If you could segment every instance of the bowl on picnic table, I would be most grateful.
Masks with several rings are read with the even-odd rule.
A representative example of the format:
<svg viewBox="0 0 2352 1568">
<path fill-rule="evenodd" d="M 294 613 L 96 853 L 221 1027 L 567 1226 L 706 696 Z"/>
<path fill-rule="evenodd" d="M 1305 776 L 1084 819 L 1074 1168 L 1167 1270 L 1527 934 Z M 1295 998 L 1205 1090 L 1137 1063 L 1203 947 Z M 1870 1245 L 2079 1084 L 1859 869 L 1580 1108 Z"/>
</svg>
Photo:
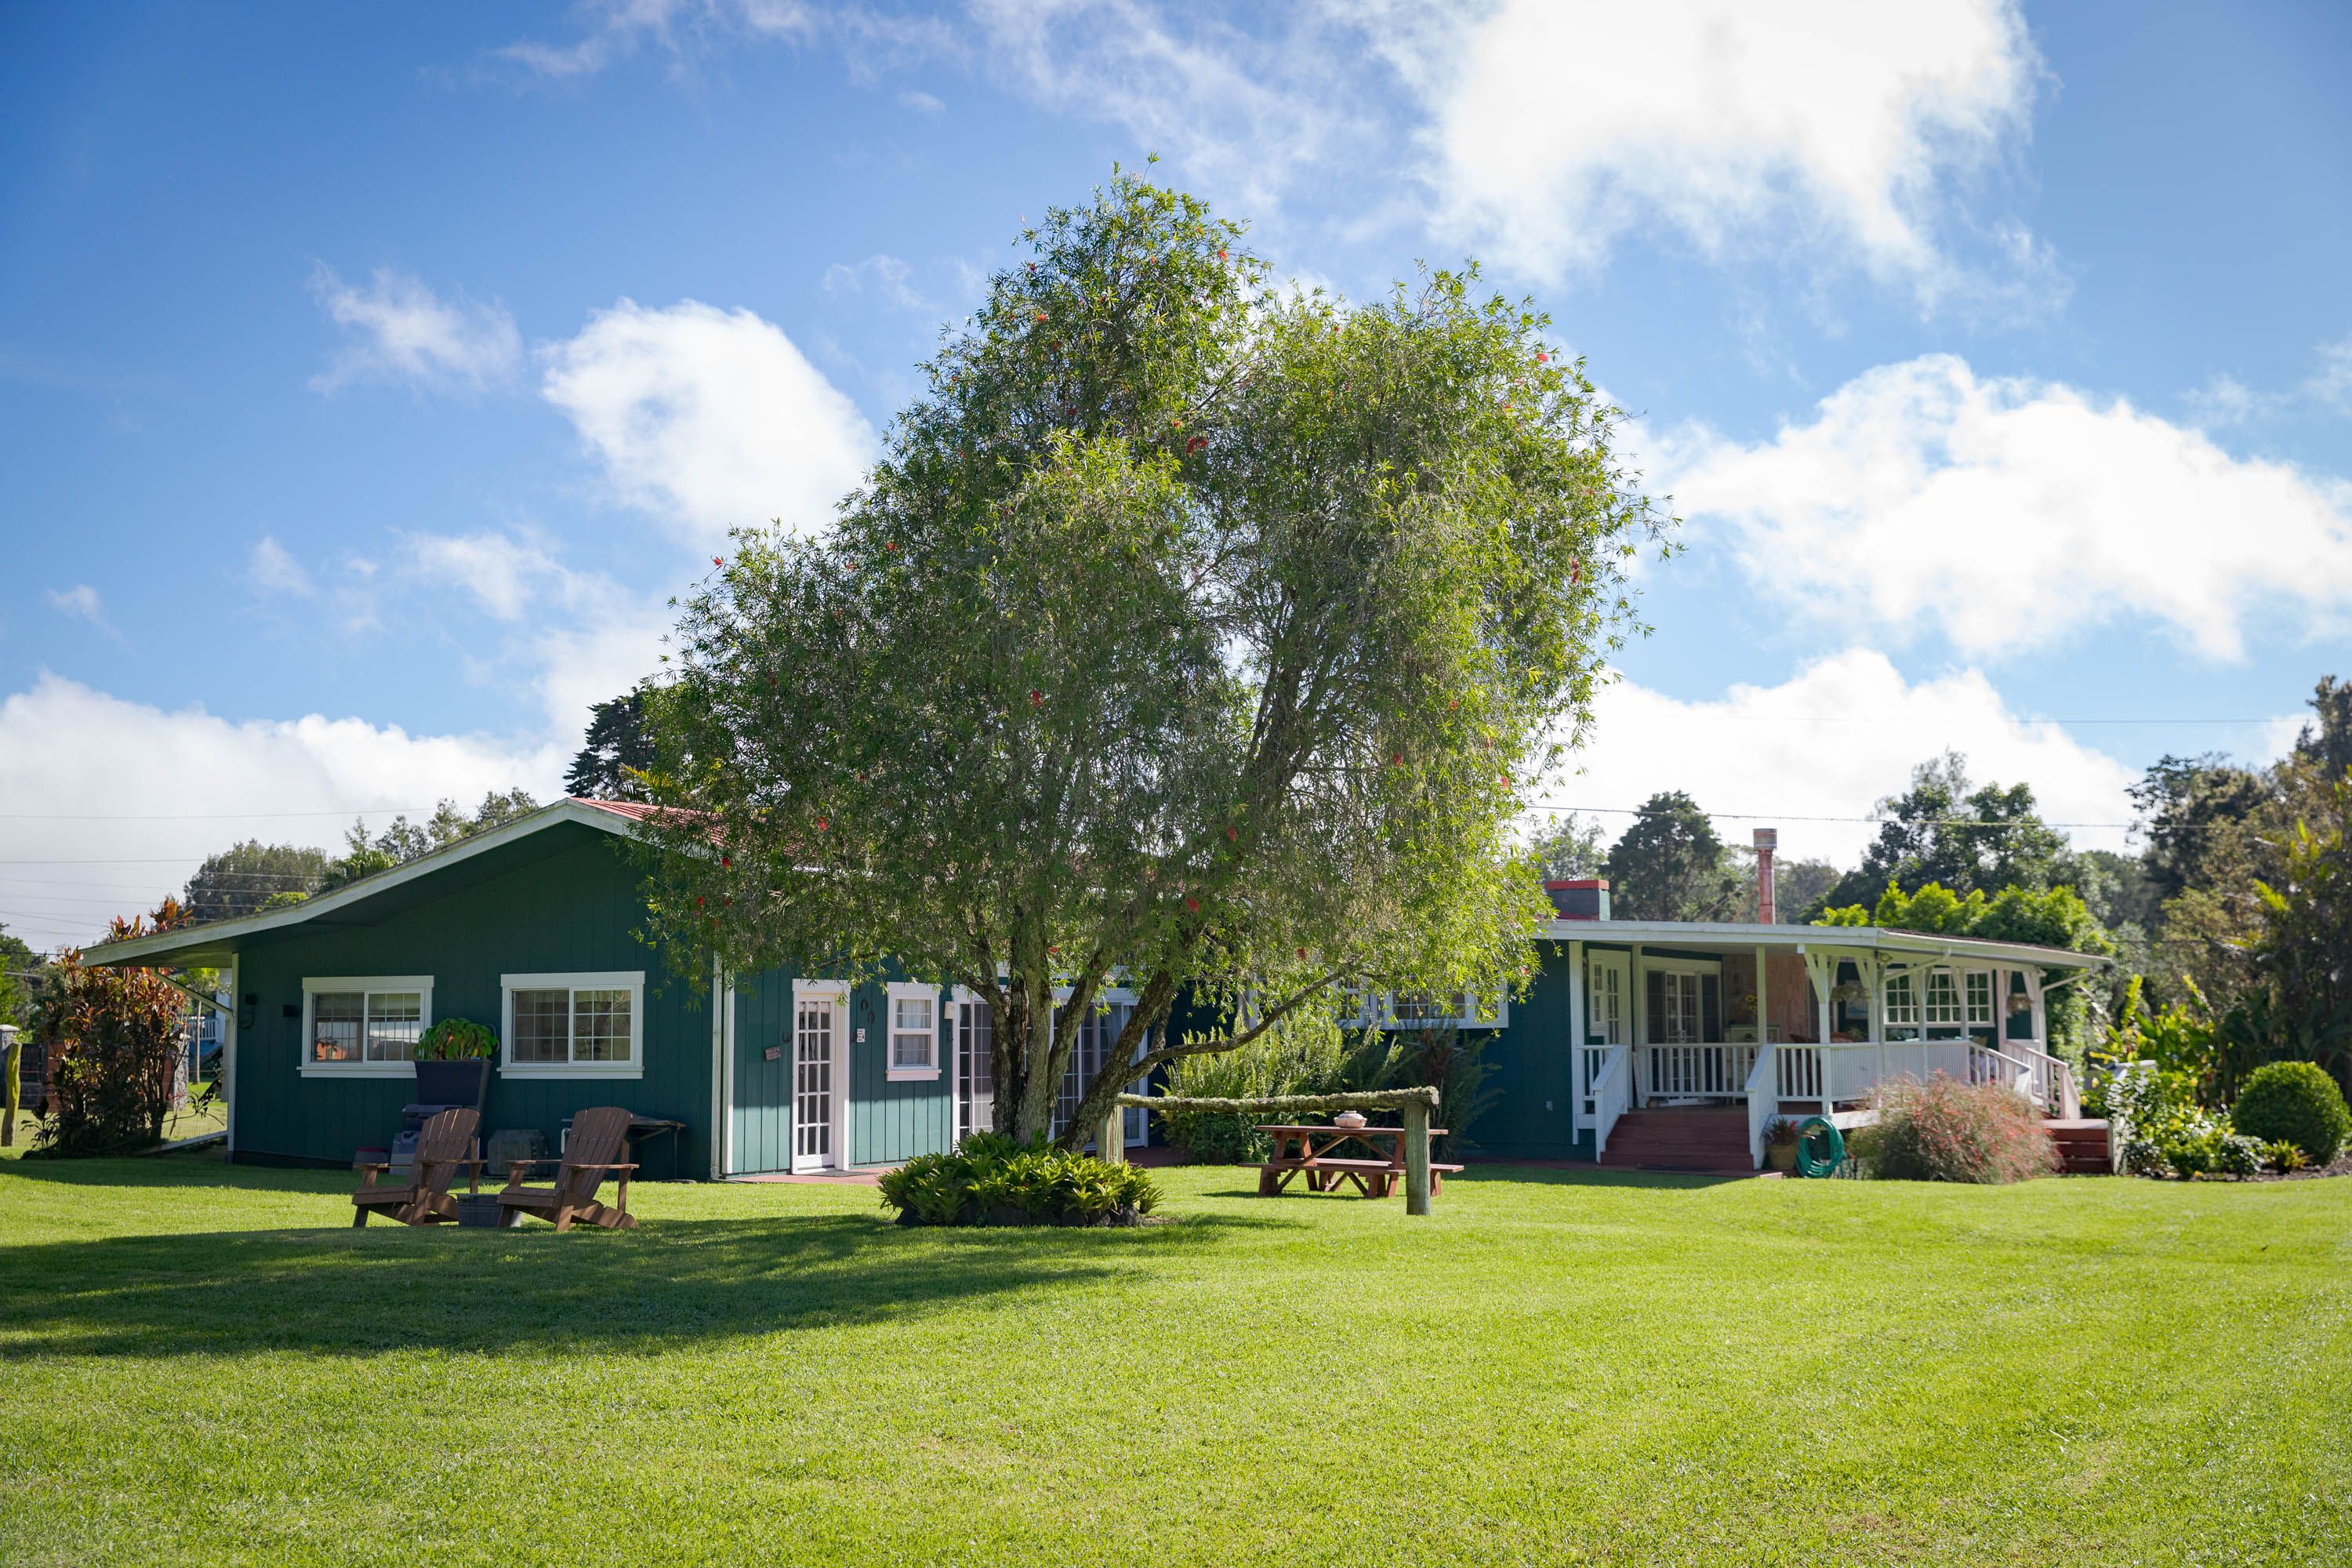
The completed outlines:
<svg viewBox="0 0 2352 1568">
<path fill-rule="evenodd" d="M 1350 1130 L 1360 1130 L 1368 1125 L 1367 1119 L 1362 1112 L 1351 1110 L 1339 1112 L 1334 1119 L 1334 1124 L 1340 1128 Z"/>
</svg>

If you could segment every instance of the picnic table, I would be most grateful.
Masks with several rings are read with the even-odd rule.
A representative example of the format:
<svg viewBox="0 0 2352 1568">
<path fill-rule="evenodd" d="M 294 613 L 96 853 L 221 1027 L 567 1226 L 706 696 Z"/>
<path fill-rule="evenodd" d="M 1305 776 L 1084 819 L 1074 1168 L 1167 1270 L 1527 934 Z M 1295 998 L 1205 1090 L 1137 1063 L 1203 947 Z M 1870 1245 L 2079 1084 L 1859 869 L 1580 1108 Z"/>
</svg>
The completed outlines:
<svg viewBox="0 0 2352 1568">
<path fill-rule="evenodd" d="M 1406 1173 L 1403 1128 L 1370 1126 L 1353 1128 L 1322 1124 L 1271 1124 L 1256 1128 L 1274 1139 L 1273 1156 L 1260 1166 L 1259 1196 L 1276 1196 L 1303 1172 L 1310 1191 L 1336 1191 L 1344 1183 L 1352 1183 L 1362 1195 L 1382 1199 L 1394 1192 Z M 1352 1140 L 1371 1150 L 1376 1158 L 1345 1157 L 1335 1152 Z M 1431 1163 L 1432 1192 L 1442 1190 L 1443 1173 L 1461 1171 L 1462 1165 Z M 1445 1135 L 1446 1129 L 1432 1128 L 1428 1135 L 1433 1139 Z"/>
</svg>

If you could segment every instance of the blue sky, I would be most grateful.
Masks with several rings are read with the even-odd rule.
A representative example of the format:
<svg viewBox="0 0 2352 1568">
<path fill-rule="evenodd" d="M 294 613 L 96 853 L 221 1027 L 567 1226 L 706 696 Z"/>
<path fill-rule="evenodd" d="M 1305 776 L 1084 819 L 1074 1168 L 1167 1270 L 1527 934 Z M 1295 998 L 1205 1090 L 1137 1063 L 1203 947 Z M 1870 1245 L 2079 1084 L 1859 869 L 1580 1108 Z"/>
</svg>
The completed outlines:
<svg viewBox="0 0 2352 1568">
<path fill-rule="evenodd" d="M 174 885 L 206 848 L 247 834 L 331 843 L 347 819 L 515 783 L 551 795 L 590 702 L 651 668 L 670 594 L 692 582 L 732 522 L 818 524 L 913 384 L 910 367 L 1011 254 L 1020 222 L 1144 156 L 1236 217 L 1281 272 L 1363 296 L 1429 260 L 1481 258 L 1498 288 L 1535 297 L 1622 407 L 1642 467 L 1685 518 L 1683 554 L 1644 574 L 1654 637 L 1629 651 L 1591 747 L 1542 796 L 1600 809 L 1686 787 L 1738 834 L 1760 816 L 1797 852 L 1849 853 L 1872 801 L 1947 744 L 2002 782 L 2027 778 L 2084 842 L 2121 843 L 2125 783 L 2163 752 L 2275 752 L 2317 674 L 2352 666 L 2352 13 L 2328 5 L 2010 6 L 1986 0 L 1748 6 L 1329 4 L 1275 11 L 1107 0 L 902 9 L 762 0 L 531 7 L 8 7 L 0 25 L 0 922 L 46 946 Z"/>
</svg>

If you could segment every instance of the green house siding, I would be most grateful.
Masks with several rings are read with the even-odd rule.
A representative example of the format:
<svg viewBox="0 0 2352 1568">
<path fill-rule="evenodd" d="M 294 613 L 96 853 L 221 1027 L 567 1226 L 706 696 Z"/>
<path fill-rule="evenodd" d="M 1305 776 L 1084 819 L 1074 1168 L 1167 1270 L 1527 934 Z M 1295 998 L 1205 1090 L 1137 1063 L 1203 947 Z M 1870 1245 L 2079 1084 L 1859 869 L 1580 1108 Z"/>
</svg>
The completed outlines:
<svg viewBox="0 0 2352 1568">
<path fill-rule="evenodd" d="M 886 990 L 881 983 L 856 986 L 850 997 L 850 1160 L 858 1165 L 896 1163 L 927 1152 L 947 1149 L 954 1141 L 951 1067 L 947 1037 L 942 1034 L 936 1057 L 941 1067 L 936 1078 L 894 1080 L 887 1078 L 888 1042 Z M 945 1005 L 938 1009 L 937 1026 L 944 1028 Z"/>
<path fill-rule="evenodd" d="M 789 1171 L 792 1154 L 793 999 L 790 972 L 774 970 L 738 976 L 735 984 L 735 1034 L 731 1068 L 730 1174 L 750 1174 Z"/>
<path fill-rule="evenodd" d="M 413 1079 L 301 1076 L 303 980 L 307 976 L 431 975 L 433 1017 L 462 1016 L 502 1030 L 502 974 L 512 973 L 644 971 L 641 1078 L 511 1079 L 493 1070 L 484 1116 L 484 1131 L 537 1128 L 555 1150 L 564 1120 L 588 1106 L 614 1105 L 686 1123 L 687 1132 L 643 1149 L 648 1176 L 705 1176 L 709 1169 L 711 1032 L 708 999 L 667 971 L 660 955 L 634 934 L 643 917 L 636 876 L 615 840 L 592 829 L 563 826 L 533 837 L 536 854 L 464 863 L 403 888 L 378 919 L 329 926 L 304 924 L 252 939 L 239 956 L 237 990 L 254 998 L 251 1025 L 239 1027 L 236 1077 L 236 1148 L 240 1158 L 347 1164 L 359 1146 L 388 1146 L 414 1094 Z"/>
<path fill-rule="evenodd" d="M 1507 1026 L 1491 1033 L 1483 1058 L 1491 1068 L 1486 1086 L 1496 1093 L 1470 1130 L 1473 1152 L 1489 1158 L 1554 1159 L 1589 1157 L 1591 1140 L 1574 1131 L 1571 991 L 1569 947 L 1562 942 L 1538 942 L 1541 966 L 1526 996 L 1512 999 Z"/>
</svg>

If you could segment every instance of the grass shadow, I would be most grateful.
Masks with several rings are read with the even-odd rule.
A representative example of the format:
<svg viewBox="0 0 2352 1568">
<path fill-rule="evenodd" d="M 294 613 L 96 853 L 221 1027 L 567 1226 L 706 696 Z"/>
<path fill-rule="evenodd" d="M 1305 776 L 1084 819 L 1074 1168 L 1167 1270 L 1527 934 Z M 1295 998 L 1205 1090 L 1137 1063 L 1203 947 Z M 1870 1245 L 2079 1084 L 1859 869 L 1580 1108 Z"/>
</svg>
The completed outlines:
<svg viewBox="0 0 2352 1568">
<path fill-rule="evenodd" d="M 0 1335 L 18 1356 L 154 1357 L 280 1351 L 355 1355 L 419 1350 L 489 1352 L 532 1346 L 634 1350 L 916 1316 L 942 1307 L 1046 1285 L 1112 1278 L 1170 1252 L 1213 1248 L 1250 1222 L 1202 1215 L 1140 1229 L 904 1230 L 869 1216 L 818 1216 L 650 1221 L 636 1232 L 352 1228 L 155 1235 L 0 1247 Z"/>
</svg>

